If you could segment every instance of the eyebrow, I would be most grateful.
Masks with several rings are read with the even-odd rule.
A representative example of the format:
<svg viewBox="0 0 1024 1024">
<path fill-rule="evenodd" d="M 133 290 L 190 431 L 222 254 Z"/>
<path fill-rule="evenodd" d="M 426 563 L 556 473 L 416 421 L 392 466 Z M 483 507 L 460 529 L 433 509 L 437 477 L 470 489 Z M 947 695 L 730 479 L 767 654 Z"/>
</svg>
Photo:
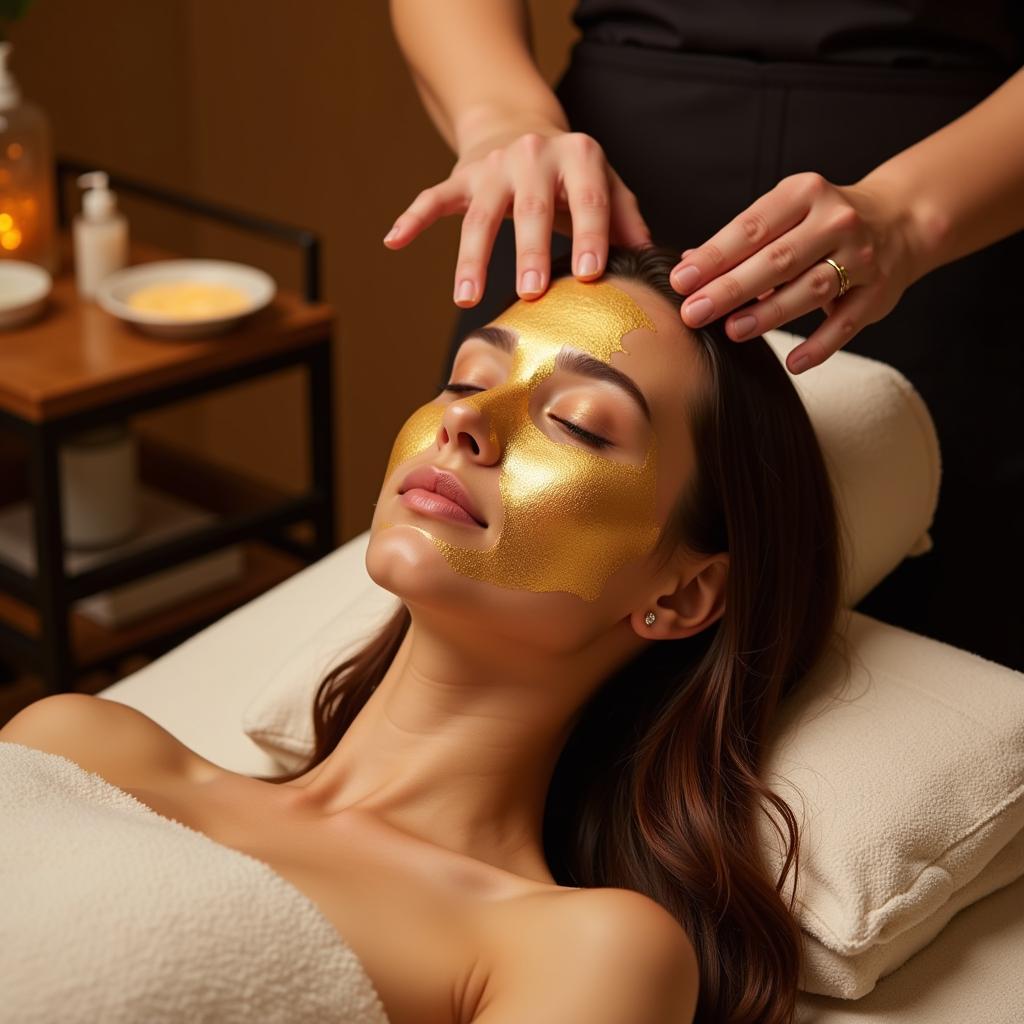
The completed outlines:
<svg viewBox="0 0 1024 1024">
<path fill-rule="evenodd" d="M 553 367 L 583 375 L 615 385 L 627 393 L 639 407 L 648 423 L 652 422 L 651 410 L 643 393 L 631 378 L 609 364 L 584 353 L 575 350 L 561 349 L 557 356 Z M 471 330 L 463 340 L 478 338 L 512 355 L 518 343 L 518 335 L 511 329 L 490 325 Z"/>
</svg>

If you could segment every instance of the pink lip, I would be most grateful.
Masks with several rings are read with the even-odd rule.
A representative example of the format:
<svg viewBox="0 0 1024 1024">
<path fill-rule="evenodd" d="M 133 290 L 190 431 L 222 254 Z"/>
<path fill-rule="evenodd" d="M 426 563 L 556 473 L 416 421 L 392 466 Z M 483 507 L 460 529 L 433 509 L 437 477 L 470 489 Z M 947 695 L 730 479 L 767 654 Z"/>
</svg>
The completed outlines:
<svg viewBox="0 0 1024 1024">
<path fill-rule="evenodd" d="M 454 474 L 440 470 L 433 466 L 421 466 L 409 473 L 398 490 L 405 505 L 421 511 L 431 512 L 484 527 L 488 525 L 479 514 L 468 493 Z"/>
</svg>

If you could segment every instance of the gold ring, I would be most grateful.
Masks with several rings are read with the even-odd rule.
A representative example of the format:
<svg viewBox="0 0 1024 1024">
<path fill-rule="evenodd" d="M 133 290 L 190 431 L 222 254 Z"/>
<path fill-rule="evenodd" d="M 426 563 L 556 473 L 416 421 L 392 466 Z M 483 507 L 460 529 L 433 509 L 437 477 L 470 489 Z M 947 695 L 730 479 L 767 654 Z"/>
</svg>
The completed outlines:
<svg viewBox="0 0 1024 1024">
<path fill-rule="evenodd" d="M 836 271 L 839 276 L 839 290 L 834 299 L 841 298 L 849 289 L 849 279 L 845 267 L 830 258 L 825 258 L 825 262 L 831 265 Z"/>
</svg>

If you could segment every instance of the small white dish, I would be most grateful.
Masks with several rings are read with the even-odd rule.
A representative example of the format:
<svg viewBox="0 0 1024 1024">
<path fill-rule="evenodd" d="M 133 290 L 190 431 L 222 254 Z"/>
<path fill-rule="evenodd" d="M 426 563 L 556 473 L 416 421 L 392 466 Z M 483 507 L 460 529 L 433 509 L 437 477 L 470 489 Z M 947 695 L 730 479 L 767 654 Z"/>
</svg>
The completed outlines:
<svg viewBox="0 0 1024 1024">
<path fill-rule="evenodd" d="M 45 269 L 27 261 L 0 258 L 0 328 L 12 328 L 25 323 L 34 318 L 41 312 L 52 289 L 52 277 Z"/>
<path fill-rule="evenodd" d="M 104 310 L 152 335 L 166 337 L 199 337 L 220 334 L 232 328 L 242 320 L 268 305 L 276 295 L 276 284 L 270 275 L 254 267 L 230 261 L 198 259 L 179 259 L 145 263 L 122 269 L 106 277 L 97 288 L 96 301 Z M 246 296 L 247 304 L 242 308 L 223 315 L 184 316 L 163 312 L 138 309 L 129 304 L 130 297 L 142 288 L 162 284 L 186 283 L 213 284 L 237 289 Z"/>
</svg>

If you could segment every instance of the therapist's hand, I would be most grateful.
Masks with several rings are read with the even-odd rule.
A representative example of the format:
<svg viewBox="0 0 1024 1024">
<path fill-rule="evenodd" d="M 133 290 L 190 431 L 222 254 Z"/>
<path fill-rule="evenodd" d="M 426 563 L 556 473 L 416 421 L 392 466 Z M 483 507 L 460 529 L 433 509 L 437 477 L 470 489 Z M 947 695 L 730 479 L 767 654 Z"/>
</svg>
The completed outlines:
<svg viewBox="0 0 1024 1024">
<path fill-rule="evenodd" d="M 577 280 L 594 280 L 604 272 L 609 244 L 637 246 L 650 243 L 651 235 L 641 215 L 636 198 L 607 161 L 600 143 L 586 134 L 552 129 L 500 131 L 460 155 L 447 179 L 421 191 L 399 218 L 383 242 L 392 249 L 401 249 L 442 216 L 464 214 L 454 284 L 454 302 L 465 309 L 474 306 L 483 295 L 490 256 L 501 221 L 511 214 L 514 222 L 517 255 L 516 292 L 522 298 L 539 298 L 550 284 L 550 250 L 552 229 L 572 238 L 572 268 Z"/>
<path fill-rule="evenodd" d="M 703 244 L 686 252 L 669 277 L 675 290 L 688 297 L 680 309 L 683 322 L 692 328 L 720 318 L 753 299 L 760 300 L 731 315 L 725 323 L 728 336 L 738 342 L 760 335 L 821 307 L 828 318 L 787 355 L 786 365 L 793 374 L 818 365 L 849 342 L 863 328 L 891 312 L 906 289 L 925 272 L 921 258 L 922 246 L 911 214 L 891 198 L 881 183 L 864 180 L 852 186 L 835 186 L 815 172 L 804 172 L 786 177 Z M 850 287 L 839 299 L 839 273 L 824 259 L 831 258 L 846 269 Z M 689 267 L 697 271 L 684 278 Z"/>
</svg>

